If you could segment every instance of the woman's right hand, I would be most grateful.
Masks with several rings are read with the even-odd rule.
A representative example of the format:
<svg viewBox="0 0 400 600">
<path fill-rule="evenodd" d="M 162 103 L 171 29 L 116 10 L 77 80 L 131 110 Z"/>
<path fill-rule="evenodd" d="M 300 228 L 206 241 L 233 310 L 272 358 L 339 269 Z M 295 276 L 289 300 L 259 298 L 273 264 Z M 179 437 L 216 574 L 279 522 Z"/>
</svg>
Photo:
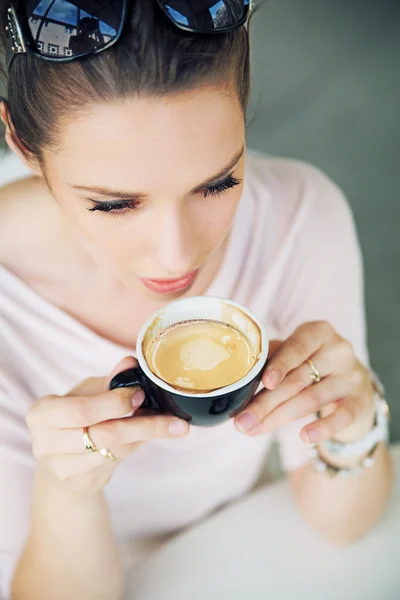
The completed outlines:
<svg viewBox="0 0 400 600">
<path fill-rule="evenodd" d="M 97 492 L 109 481 L 117 465 L 127 456 L 146 441 L 159 438 L 185 437 L 190 429 L 188 423 L 169 415 L 148 415 L 139 410 L 137 415 L 130 418 L 123 418 L 138 410 L 144 399 L 144 392 L 137 388 L 121 388 L 110 391 L 108 387 L 113 375 L 138 365 L 133 357 L 125 357 L 113 370 L 109 377 L 86 379 L 64 396 L 48 395 L 35 402 L 27 415 L 26 420 L 32 439 L 33 454 L 37 461 L 37 466 L 57 485 L 67 486 L 71 490 Z M 83 427 L 88 427 L 88 433 L 97 449 L 107 448 L 118 460 L 112 461 L 105 458 L 98 452 L 85 453 L 83 434 Z"/>
</svg>

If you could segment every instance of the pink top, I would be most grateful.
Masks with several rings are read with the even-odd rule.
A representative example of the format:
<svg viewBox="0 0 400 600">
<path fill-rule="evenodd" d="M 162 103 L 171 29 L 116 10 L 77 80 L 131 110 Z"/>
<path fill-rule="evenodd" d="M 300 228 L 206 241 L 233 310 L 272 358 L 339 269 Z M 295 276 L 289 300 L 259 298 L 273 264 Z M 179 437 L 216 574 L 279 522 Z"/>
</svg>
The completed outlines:
<svg viewBox="0 0 400 600">
<path fill-rule="evenodd" d="M 248 154 L 244 193 L 238 210 L 224 261 L 207 294 L 231 298 L 253 310 L 265 324 L 271 338 L 286 338 L 300 323 L 322 319 L 330 321 L 339 333 L 351 341 L 360 359 L 366 364 L 368 360 L 365 337 L 362 273 L 359 247 L 350 210 L 341 192 L 329 179 L 314 168 L 297 162 Z M 2 347 L 1 368 L 0 545 L 1 584 L 4 596 L 8 598 L 10 578 L 28 529 L 31 487 L 35 465 L 24 417 L 33 401 L 47 393 L 64 394 L 85 377 L 105 375 L 124 356 L 134 352 L 102 338 L 45 300 L 7 270 L 0 266 L 0 288 Z M 161 440 L 147 443 L 123 462 L 105 489 L 117 538 L 135 538 L 170 532 L 193 522 L 217 507 L 248 492 L 258 478 L 274 435 L 270 434 L 252 439 L 238 433 L 231 421 L 212 429 L 193 428 L 185 440 Z M 307 461 L 307 448 L 298 435 L 303 422 L 295 422 L 275 433 L 280 446 L 282 466 L 287 470 L 297 469 Z"/>
</svg>

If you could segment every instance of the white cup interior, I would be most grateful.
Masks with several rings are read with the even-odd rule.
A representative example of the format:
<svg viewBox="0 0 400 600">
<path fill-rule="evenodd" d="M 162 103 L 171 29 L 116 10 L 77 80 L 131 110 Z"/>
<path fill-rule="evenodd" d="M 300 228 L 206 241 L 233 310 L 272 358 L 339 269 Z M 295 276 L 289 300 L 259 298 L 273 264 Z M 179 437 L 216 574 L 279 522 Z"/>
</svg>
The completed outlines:
<svg viewBox="0 0 400 600">
<path fill-rule="evenodd" d="M 188 392 L 177 390 L 155 375 L 148 366 L 145 357 L 145 353 L 147 346 L 154 337 L 164 329 L 179 322 L 197 319 L 217 320 L 234 326 L 248 338 L 256 352 L 257 359 L 251 370 L 240 380 L 232 384 L 207 393 L 188 393 L 200 397 L 209 397 L 218 396 L 239 389 L 251 381 L 263 367 L 267 359 L 269 343 L 264 328 L 257 318 L 246 308 L 230 300 L 206 296 L 181 299 L 168 305 L 156 313 L 144 324 L 139 333 L 136 350 L 139 364 L 146 375 L 160 387 L 177 395 L 187 396 Z"/>
</svg>

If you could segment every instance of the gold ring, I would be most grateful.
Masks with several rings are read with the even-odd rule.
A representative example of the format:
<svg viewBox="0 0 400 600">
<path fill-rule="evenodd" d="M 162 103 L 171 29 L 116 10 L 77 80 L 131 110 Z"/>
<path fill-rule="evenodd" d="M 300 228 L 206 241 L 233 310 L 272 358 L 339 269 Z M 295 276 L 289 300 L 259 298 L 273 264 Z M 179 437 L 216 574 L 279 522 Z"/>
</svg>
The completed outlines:
<svg viewBox="0 0 400 600">
<path fill-rule="evenodd" d="M 83 434 L 85 449 L 85 453 L 91 453 L 98 452 L 105 458 L 112 461 L 116 461 L 118 459 L 106 448 L 98 450 L 89 435 L 88 431 L 88 427 L 83 427 Z"/>
<path fill-rule="evenodd" d="M 321 380 L 322 379 L 320 374 L 318 370 L 315 366 L 311 359 L 308 359 L 306 362 L 310 367 L 312 371 L 312 372 L 309 376 L 313 383 L 319 383 Z"/>
<path fill-rule="evenodd" d="M 116 461 L 117 459 L 108 449 L 104 448 L 99 450 L 99 453 L 105 458 L 112 461 Z"/>
<path fill-rule="evenodd" d="M 97 449 L 94 443 L 90 437 L 88 431 L 88 427 L 84 427 L 83 430 L 83 435 L 85 450 L 86 453 L 92 453 L 97 452 Z"/>
</svg>

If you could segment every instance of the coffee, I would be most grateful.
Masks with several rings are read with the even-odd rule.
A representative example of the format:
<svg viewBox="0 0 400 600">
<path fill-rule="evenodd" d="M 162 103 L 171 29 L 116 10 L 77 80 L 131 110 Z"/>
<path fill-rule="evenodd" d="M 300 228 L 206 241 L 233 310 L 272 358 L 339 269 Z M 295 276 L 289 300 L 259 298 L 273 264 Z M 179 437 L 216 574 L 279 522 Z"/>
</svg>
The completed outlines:
<svg viewBox="0 0 400 600">
<path fill-rule="evenodd" d="M 201 319 L 180 322 L 162 330 L 153 338 L 147 346 L 145 353 L 146 362 L 153 373 L 173 387 L 194 393 L 206 392 L 227 386 L 243 378 L 253 367 L 257 359 L 256 353 L 247 337 L 233 326 L 219 321 Z"/>
</svg>

